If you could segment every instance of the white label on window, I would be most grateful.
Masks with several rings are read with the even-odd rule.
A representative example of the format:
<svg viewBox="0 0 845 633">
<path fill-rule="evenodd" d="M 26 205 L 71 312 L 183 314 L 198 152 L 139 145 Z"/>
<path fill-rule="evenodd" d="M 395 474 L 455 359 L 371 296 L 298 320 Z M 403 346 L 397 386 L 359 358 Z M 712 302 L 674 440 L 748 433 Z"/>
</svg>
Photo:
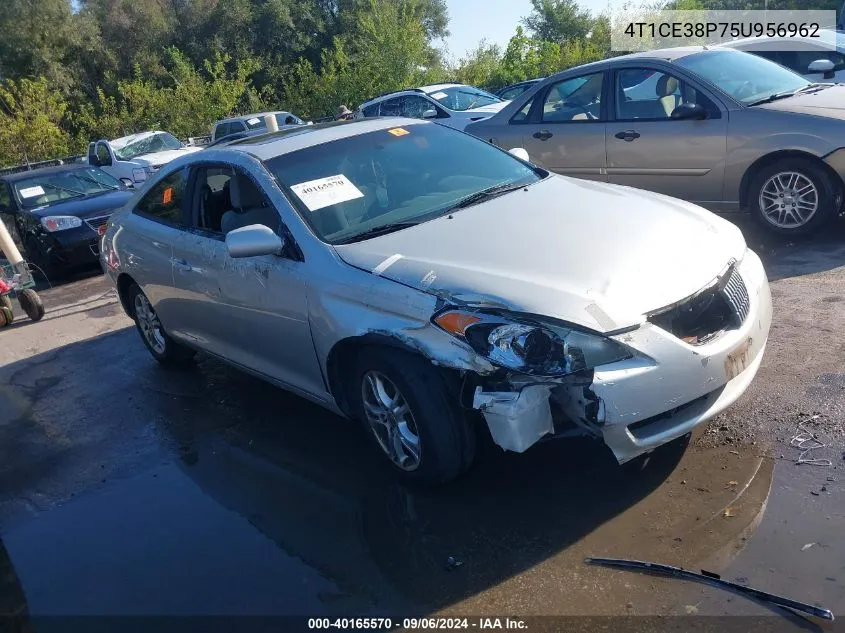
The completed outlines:
<svg viewBox="0 0 845 633">
<path fill-rule="evenodd" d="M 448 94 L 444 92 L 438 92 L 431 95 L 430 95 L 433 99 L 438 100 L 444 98 L 448 96 Z"/>
<path fill-rule="evenodd" d="M 261 121 L 259 118 L 255 117 L 252 118 L 247 120 L 248 125 L 256 125 L 260 123 Z"/>
<path fill-rule="evenodd" d="M 363 197 L 364 195 L 346 176 L 341 174 L 297 184 L 291 187 L 294 192 L 302 201 L 310 211 L 316 211 L 323 208 Z"/>
<path fill-rule="evenodd" d="M 40 186 L 34 186 L 25 188 L 18 190 L 22 198 L 31 198 L 41 196 L 45 194 L 44 189 Z"/>
</svg>

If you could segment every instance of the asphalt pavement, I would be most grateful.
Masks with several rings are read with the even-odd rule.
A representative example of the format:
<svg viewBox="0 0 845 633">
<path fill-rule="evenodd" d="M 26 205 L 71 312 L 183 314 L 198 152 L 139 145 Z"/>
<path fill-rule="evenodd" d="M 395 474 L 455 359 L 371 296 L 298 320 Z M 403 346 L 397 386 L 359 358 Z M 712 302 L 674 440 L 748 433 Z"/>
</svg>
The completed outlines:
<svg viewBox="0 0 845 633">
<path fill-rule="evenodd" d="M 583 439 L 542 443 L 523 455 L 504 454 L 487 440 L 469 476 L 444 489 L 424 490 L 401 487 L 375 457 L 357 425 L 205 356 L 186 370 L 165 370 L 152 361 L 104 278 L 95 273 L 42 292 L 48 315 L 38 324 L 21 317 L 0 334 L 0 611 L 20 614 L 33 630 L 49 630 L 52 616 L 288 616 L 304 627 L 308 617 L 465 615 L 497 617 L 578 616 L 569 626 L 588 616 L 652 616 L 682 623 L 717 622 L 696 616 L 752 616 L 740 622 L 801 628 L 814 625 L 717 589 L 584 565 L 586 556 L 636 558 L 721 572 L 724 577 L 845 613 L 845 475 L 844 372 L 845 228 L 840 224 L 822 237 L 793 243 L 764 236 L 743 224 L 750 245 L 761 254 L 772 282 L 776 317 L 759 377 L 738 404 L 693 436 L 620 468 L 602 445 Z M 805 454 L 792 439 L 802 433 L 824 445 Z M 558 628 L 559 620 L 531 620 L 535 628 Z M 800 457 L 831 462 L 796 464 Z M 638 626 L 654 628 L 652 619 L 639 619 Z"/>
</svg>

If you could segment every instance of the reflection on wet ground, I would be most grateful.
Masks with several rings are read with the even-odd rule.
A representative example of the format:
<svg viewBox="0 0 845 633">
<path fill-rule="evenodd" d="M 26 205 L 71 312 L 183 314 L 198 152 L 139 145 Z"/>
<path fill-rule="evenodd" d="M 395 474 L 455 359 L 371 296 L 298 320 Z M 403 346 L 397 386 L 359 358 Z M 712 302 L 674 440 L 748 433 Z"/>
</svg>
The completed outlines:
<svg viewBox="0 0 845 633">
<path fill-rule="evenodd" d="M 550 565 L 556 567 L 562 591 L 587 577 L 578 572 L 585 538 L 593 536 L 592 548 L 610 548 L 616 542 L 647 551 L 662 547 L 677 559 L 687 551 L 672 534 L 729 502 L 734 492 L 718 490 L 703 504 L 692 484 L 707 479 L 707 460 L 725 479 L 755 475 L 727 453 L 685 457 L 699 462 L 683 465 L 683 442 L 621 469 L 602 445 L 586 440 L 544 443 L 525 455 L 506 454 L 484 441 L 476 469 L 452 486 L 435 491 L 398 486 L 352 423 L 211 359 L 201 359 L 196 370 L 165 371 L 154 364 L 129 328 L 10 365 L 0 370 L 8 386 L 0 390 L 5 413 L 16 425 L 0 424 L 0 440 L 20 448 L 0 473 L 0 524 L 32 614 L 328 614 L 429 613 L 472 598 L 483 611 L 485 592 Z M 533 612 L 556 612 L 560 607 L 533 591 L 495 600 L 500 607 L 521 604 Z M 699 517 L 692 517 L 687 506 L 696 503 Z"/>
</svg>

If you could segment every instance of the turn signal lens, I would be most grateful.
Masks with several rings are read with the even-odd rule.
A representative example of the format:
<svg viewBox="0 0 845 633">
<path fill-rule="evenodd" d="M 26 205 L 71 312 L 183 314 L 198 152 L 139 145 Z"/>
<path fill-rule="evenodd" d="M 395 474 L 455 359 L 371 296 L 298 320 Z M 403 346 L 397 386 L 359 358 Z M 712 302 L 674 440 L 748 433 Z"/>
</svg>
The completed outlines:
<svg viewBox="0 0 845 633">
<path fill-rule="evenodd" d="M 447 312 L 438 316 L 434 319 L 435 323 L 448 332 L 454 335 L 458 335 L 463 336 L 467 328 L 472 325 L 481 321 L 479 317 L 461 312 Z"/>
</svg>

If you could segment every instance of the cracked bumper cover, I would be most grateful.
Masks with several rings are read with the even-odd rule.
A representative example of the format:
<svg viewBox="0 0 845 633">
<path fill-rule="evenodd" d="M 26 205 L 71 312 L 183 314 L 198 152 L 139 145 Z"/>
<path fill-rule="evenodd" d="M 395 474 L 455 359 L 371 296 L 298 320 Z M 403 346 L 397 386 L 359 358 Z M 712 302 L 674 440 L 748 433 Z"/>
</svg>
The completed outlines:
<svg viewBox="0 0 845 633">
<path fill-rule="evenodd" d="M 509 401 L 501 397 L 485 409 L 479 396 L 496 394 L 476 394 L 475 406 L 484 414 L 496 443 L 507 450 L 524 451 L 544 434 L 552 432 L 550 407 L 546 398 L 538 405 L 537 388 L 560 399 L 561 390 L 568 394 L 564 408 L 568 416 L 590 433 L 602 438 L 621 464 L 688 433 L 732 404 L 744 393 L 758 371 L 768 338 L 772 315 L 771 297 L 764 269 L 757 255 L 749 250 L 739 266 L 751 303 L 748 315 L 740 328 L 728 331 L 706 345 L 692 346 L 648 322 L 637 330 L 613 337 L 636 352 L 633 358 L 596 369 L 586 394 L 583 382 L 563 380 L 559 386 L 534 387 L 529 408 L 521 396 L 528 388 Z M 526 425 L 515 424 L 514 419 L 520 411 Z M 585 409 L 587 399 L 592 407 L 588 414 Z"/>
</svg>

